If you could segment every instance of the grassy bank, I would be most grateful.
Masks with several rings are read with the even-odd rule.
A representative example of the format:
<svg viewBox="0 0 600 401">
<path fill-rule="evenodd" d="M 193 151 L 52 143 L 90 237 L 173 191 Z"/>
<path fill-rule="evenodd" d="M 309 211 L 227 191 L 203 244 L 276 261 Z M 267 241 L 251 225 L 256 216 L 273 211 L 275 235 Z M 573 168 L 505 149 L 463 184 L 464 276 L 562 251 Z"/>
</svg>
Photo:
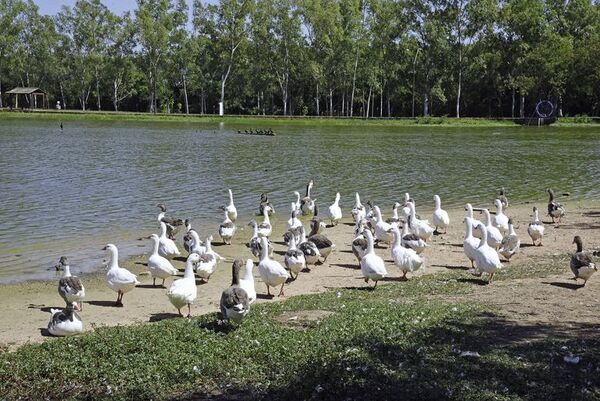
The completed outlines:
<svg viewBox="0 0 600 401">
<path fill-rule="evenodd" d="M 96 328 L 93 332 L 76 338 L 60 339 L 22 347 L 17 351 L 0 355 L 0 393 L 3 399 L 64 399 L 73 398 L 96 399 L 108 398 L 127 399 L 205 399 L 207 394 L 217 399 L 449 399 L 471 400 L 556 399 L 600 399 L 600 340 L 580 337 L 575 329 L 571 336 L 555 337 L 548 335 L 534 342 L 518 333 L 533 330 L 551 332 L 551 327 L 518 327 L 507 321 L 493 308 L 468 299 L 481 280 L 460 272 L 424 276 L 405 282 L 382 285 L 372 292 L 361 287 L 336 289 L 321 294 L 292 297 L 285 302 L 255 305 L 248 319 L 238 329 L 219 324 L 215 313 L 192 319 L 166 319 L 150 324 L 130 327 Z M 564 270 L 565 257 L 559 257 L 545 264 L 505 270 L 498 275 L 498 281 L 544 276 Z M 570 353 L 579 356 L 583 362 L 576 366 L 565 363 L 563 357 Z M 169 313 L 156 319 L 172 317 Z"/>
</svg>

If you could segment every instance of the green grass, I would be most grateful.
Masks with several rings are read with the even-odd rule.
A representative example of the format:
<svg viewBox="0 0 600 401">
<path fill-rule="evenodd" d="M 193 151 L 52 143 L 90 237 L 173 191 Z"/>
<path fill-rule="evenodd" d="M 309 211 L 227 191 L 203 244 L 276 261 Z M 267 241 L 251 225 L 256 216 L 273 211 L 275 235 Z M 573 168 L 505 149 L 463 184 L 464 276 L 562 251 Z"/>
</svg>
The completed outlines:
<svg viewBox="0 0 600 401">
<path fill-rule="evenodd" d="M 292 297 L 284 302 L 256 305 L 248 319 L 236 328 L 218 324 L 216 313 L 188 320 L 179 318 L 129 327 L 97 328 L 91 333 L 73 338 L 57 339 L 40 344 L 23 346 L 14 352 L 0 354 L 0 399 L 177 399 L 181 398 L 202 399 L 209 393 L 216 399 L 360 399 L 364 400 L 407 399 L 511 400 L 518 399 L 600 399 L 600 339 L 580 338 L 576 326 L 571 337 L 553 337 L 552 326 L 517 326 L 506 321 L 491 308 L 476 302 L 457 302 L 453 295 L 471 293 L 474 287 L 464 271 L 419 277 L 404 283 L 389 283 L 372 291 L 359 288 L 335 289 L 321 294 Z M 541 271 L 521 268 L 518 273 L 504 271 L 497 279 L 508 280 L 513 275 L 530 278 Z M 293 319 L 306 311 L 330 311 L 317 320 Z M 582 358 L 578 365 L 568 365 L 562 359 L 569 352 Z M 525 341 L 533 333 L 548 333 L 539 341 Z M 461 351 L 479 352 L 480 357 L 461 357 Z"/>
</svg>

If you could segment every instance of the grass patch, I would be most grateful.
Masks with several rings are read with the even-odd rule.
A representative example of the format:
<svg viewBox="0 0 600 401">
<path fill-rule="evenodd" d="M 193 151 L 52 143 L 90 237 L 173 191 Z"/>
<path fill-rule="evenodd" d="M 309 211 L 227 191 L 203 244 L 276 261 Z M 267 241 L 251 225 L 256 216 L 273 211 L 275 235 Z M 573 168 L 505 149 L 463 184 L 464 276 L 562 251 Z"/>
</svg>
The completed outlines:
<svg viewBox="0 0 600 401">
<path fill-rule="evenodd" d="M 98 328 L 89 334 L 24 346 L 13 352 L 0 354 L 0 393 L 3 399 L 205 399 L 208 395 L 217 399 L 446 399 L 483 400 L 541 399 L 599 399 L 600 340 L 579 338 L 576 326 L 570 337 L 556 338 L 544 336 L 542 340 L 528 341 L 532 328 L 516 327 L 495 314 L 491 308 L 474 302 L 455 303 L 450 296 L 471 292 L 473 285 L 459 280 L 465 273 L 449 273 L 415 278 L 405 283 L 390 283 L 373 291 L 360 288 L 334 289 L 321 294 L 297 296 L 280 303 L 255 305 L 248 319 L 236 328 L 218 324 L 215 313 L 188 320 L 179 318 L 129 327 Z M 311 310 L 320 312 L 300 329 L 285 323 L 290 317 L 311 315 Z M 564 356 L 571 353 L 582 358 L 577 366 L 564 363 Z M 463 351 L 477 352 L 479 356 L 464 356 Z M 509 279 L 513 269 L 498 278 Z M 532 275 L 540 272 L 522 269 Z"/>
</svg>

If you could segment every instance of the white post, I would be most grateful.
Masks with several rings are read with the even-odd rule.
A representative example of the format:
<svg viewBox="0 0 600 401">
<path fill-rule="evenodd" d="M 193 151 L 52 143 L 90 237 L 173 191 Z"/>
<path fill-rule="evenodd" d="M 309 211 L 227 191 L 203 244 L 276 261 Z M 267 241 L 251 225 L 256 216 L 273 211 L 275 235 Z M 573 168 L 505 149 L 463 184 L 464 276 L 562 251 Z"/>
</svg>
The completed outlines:
<svg viewBox="0 0 600 401">
<path fill-rule="evenodd" d="M 224 115 L 224 111 L 223 102 L 219 102 L 219 115 L 222 116 Z"/>
</svg>

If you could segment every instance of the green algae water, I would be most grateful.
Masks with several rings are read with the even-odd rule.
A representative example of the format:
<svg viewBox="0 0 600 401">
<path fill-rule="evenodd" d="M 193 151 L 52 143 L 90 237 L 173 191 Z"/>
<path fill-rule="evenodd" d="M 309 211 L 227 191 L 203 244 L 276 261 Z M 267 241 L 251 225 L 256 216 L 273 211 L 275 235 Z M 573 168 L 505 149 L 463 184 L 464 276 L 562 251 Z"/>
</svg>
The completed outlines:
<svg viewBox="0 0 600 401">
<path fill-rule="evenodd" d="M 554 188 L 558 194 L 570 192 L 570 199 L 587 199 L 597 196 L 600 173 L 600 127 L 553 128 L 496 127 L 492 128 L 392 127 L 313 126 L 305 124 L 276 126 L 276 137 L 238 135 L 239 125 L 160 122 L 95 122 L 69 121 L 60 129 L 58 121 L 24 120 L 0 120 L 0 282 L 53 278 L 56 274 L 50 269 L 61 255 L 68 255 L 74 273 L 100 269 L 106 256 L 101 249 L 108 241 L 117 244 L 121 257 L 144 252 L 150 244 L 136 239 L 157 231 L 157 202 L 167 203 L 170 215 L 190 219 L 202 237 L 215 233 L 222 215 L 218 207 L 228 201 L 227 188 L 232 188 L 239 215 L 237 242 L 251 237 L 246 224 L 257 212 L 261 192 L 267 192 L 275 205 L 277 213 L 275 224 L 283 225 L 288 218 L 289 203 L 295 200 L 293 190 L 303 192 L 307 180 L 314 179 L 313 196 L 324 213 L 338 190 L 342 196 L 340 204 L 347 217 L 354 200 L 354 192 L 381 205 L 385 214 L 408 191 L 415 200 L 418 210 L 432 210 L 434 193 L 440 194 L 444 208 L 470 203 L 488 206 L 500 187 L 507 187 L 511 201 L 534 200 L 544 208 L 546 187 Z"/>
</svg>

